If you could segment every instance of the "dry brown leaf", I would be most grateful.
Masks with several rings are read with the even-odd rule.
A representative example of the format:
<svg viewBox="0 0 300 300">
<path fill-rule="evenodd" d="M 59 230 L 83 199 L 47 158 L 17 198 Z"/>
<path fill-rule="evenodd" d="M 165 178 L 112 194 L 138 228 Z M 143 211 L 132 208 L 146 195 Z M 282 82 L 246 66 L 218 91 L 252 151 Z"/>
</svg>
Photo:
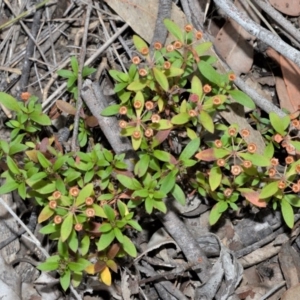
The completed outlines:
<svg viewBox="0 0 300 300">
<path fill-rule="evenodd" d="M 217 50 L 218 54 L 220 54 L 234 72 L 235 74 L 239 75 L 242 73 L 248 73 L 251 68 L 253 61 L 253 44 L 255 37 L 251 35 L 245 30 L 237 23 L 231 19 L 228 19 L 225 24 L 220 30 L 217 35 L 215 39 L 214 44 Z M 237 8 L 245 13 L 252 19 L 255 21 L 259 21 L 256 15 L 248 4 L 246 8 L 239 0 L 235 0 L 235 4 Z"/>
<path fill-rule="evenodd" d="M 269 0 L 270 3 L 274 8 L 283 13 L 292 16 L 300 16 L 300 5 L 299 0 Z"/>
<path fill-rule="evenodd" d="M 279 86 L 275 88 L 279 91 L 277 96 L 284 95 L 280 99 L 281 108 L 285 108 L 291 113 L 297 110 L 300 103 L 300 92 L 299 85 L 300 75 L 300 71 L 299 67 L 289 60 L 276 52 L 273 48 L 268 48 L 266 52 L 268 56 L 272 58 L 280 65 L 282 72 L 283 78 L 286 88 L 286 92 L 288 96 L 288 100 L 284 94 L 285 92 L 284 87 L 279 81 Z"/>
<path fill-rule="evenodd" d="M 156 21 L 158 9 L 158 0 L 145 1 L 135 0 L 105 0 L 106 3 L 122 18 L 130 25 L 132 29 L 146 41 L 149 43 L 151 42 L 153 35 Z M 179 7 L 172 3 L 172 8 L 171 19 L 175 21 L 179 26 L 183 28 L 187 24 L 184 13 L 179 9 Z M 169 36 L 167 42 L 171 42 L 175 38 Z"/>
</svg>

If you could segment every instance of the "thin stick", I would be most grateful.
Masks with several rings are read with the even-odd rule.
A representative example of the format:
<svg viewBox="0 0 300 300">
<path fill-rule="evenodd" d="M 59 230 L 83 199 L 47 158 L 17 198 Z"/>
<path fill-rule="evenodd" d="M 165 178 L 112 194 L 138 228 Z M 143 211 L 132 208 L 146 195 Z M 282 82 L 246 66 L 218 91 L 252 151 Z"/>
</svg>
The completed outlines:
<svg viewBox="0 0 300 300">
<path fill-rule="evenodd" d="M 29 235 L 31 238 L 33 242 L 40 250 L 44 255 L 45 257 L 49 257 L 50 256 L 48 252 L 42 247 L 41 246 L 40 242 L 29 229 L 23 222 L 15 213 L 0 196 L 0 202 L 13 217 L 25 230 Z"/>
<path fill-rule="evenodd" d="M 231 1 L 227 0 L 214 0 L 215 4 L 219 7 L 225 12 L 227 16 L 231 18 L 244 28 L 246 31 L 255 36 L 262 41 L 273 48 L 278 52 L 284 56 L 292 61 L 300 67 L 300 52 L 286 43 L 280 38 L 256 23 L 252 20 L 243 12 L 239 11 L 235 5 Z"/>
</svg>

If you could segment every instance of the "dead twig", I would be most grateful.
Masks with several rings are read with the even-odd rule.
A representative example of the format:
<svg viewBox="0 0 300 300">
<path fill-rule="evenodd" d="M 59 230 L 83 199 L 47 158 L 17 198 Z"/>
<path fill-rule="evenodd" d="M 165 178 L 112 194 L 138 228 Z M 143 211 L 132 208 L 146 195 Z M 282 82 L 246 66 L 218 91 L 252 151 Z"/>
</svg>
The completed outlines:
<svg viewBox="0 0 300 300">
<path fill-rule="evenodd" d="M 90 19 L 90 15 L 92 10 L 91 1 L 89 0 L 88 2 L 85 19 L 84 29 L 81 48 L 80 53 L 79 64 L 77 80 L 78 96 L 76 104 L 76 112 L 74 120 L 73 134 L 71 142 L 71 147 L 72 151 L 76 151 L 77 147 L 77 142 L 78 132 L 80 113 L 82 106 L 82 101 L 81 97 L 80 92 L 82 88 L 82 70 L 83 70 L 86 53 L 86 48 L 88 31 Z"/>
</svg>

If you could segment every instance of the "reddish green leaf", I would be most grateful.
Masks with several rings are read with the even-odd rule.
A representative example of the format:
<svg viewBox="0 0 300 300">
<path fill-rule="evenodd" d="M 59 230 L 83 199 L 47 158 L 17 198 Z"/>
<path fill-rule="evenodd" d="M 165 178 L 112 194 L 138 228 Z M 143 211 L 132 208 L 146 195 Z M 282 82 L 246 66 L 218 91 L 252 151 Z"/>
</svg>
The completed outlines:
<svg viewBox="0 0 300 300">
<path fill-rule="evenodd" d="M 46 205 L 42 210 L 39 215 L 38 219 L 38 223 L 41 223 L 49 219 L 55 212 L 54 210 L 49 207 L 49 205 Z"/>
</svg>

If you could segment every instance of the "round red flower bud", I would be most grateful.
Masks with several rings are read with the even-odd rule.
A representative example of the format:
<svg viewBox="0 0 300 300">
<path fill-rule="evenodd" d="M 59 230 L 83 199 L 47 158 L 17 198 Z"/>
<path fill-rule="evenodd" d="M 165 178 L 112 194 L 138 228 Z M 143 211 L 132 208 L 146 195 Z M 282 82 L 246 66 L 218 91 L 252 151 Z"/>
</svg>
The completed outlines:
<svg viewBox="0 0 300 300">
<path fill-rule="evenodd" d="M 119 114 L 124 115 L 126 115 L 128 111 L 126 106 L 121 106 L 119 109 Z"/>
<path fill-rule="evenodd" d="M 197 40 L 199 40 L 203 37 L 203 33 L 201 31 L 197 31 L 195 34 Z"/>
<path fill-rule="evenodd" d="M 119 127 L 123 129 L 127 127 L 127 122 L 123 120 L 122 120 L 120 121 L 119 122 Z"/>
<path fill-rule="evenodd" d="M 77 231 L 81 231 L 83 227 L 83 225 L 79 223 L 78 223 L 74 225 L 74 229 Z"/>
<path fill-rule="evenodd" d="M 191 94 L 189 98 L 190 101 L 195 103 L 198 102 L 199 98 L 200 97 L 196 94 Z"/>
<path fill-rule="evenodd" d="M 167 52 L 172 52 L 174 50 L 174 46 L 170 44 L 171 45 L 167 45 L 166 48 Z"/>
<path fill-rule="evenodd" d="M 217 161 L 217 165 L 221 167 L 225 165 L 226 161 L 223 159 L 218 159 Z"/>
<path fill-rule="evenodd" d="M 292 187 L 292 189 L 294 193 L 298 193 L 300 190 L 300 185 L 298 184 L 293 184 Z"/>
<path fill-rule="evenodd" d="M 292 123 L 293 126 L 298 129 L 300 128 L 300 121 L 298 120 L 293 120 Z"/>
<path fill-rule="evenodd" d="M 162 44 L 159 42 L 155 42 L 153 46 L 154 46 L 154 49 L 159 50 L 162 48 Z"/>
<path fill-rule="evenodd" d="M 241 135 L 244 139 L 245 138 L 250 136 L 250 131 L 247 129 L 242 129 L 241 131 Z"/>
<path fill-rule="evenodd" d="M 74 197 L 77 197 L 79 193 L 79 190 L 76 186 L 69 189 L 69 194 Z"/>
<path fill-rule="evenodd" d="M 56 215 L 53 220 L 53 221 L 55 224 L 59 224 L 62 223 L 62 217 L 58 215 Z"/>
<path fill-rule="evenodd" d="M 61 195 L 61 192 L 57 191 L 55 191 L 55 193 L 54 191 L 52 195 L 53 199 L 57 200 L 60 199 Z"/>
<path fill-rule="evenodd" d="M 277 135 L 276 133 L 273 137 L 273 140 L 278 143 L 280 143 L 283 139 L 282 135 L 281 135 L 277 133 Z"/>
<path fill-rule="evenodd" d="M 286 185 L 285 181 L 282 180 L 278 182 L 278 188 L 281 189 L 285 189 Z"/>
<path fill-rule="evenodd" d="M 151 117 L 151 121 L 154 123 L 159 123 L 159 122 L 161 118 L 158 114 L 153 114 Z"/>
<path fill-rule="evenodd" d="M 214 144 L 217 148 L 221 148 L 223 145 L 222 141 L 218 139 L 219 140 L 215 140 L 214 143 Z"/>
<path fill-rule="evenodd" d="M 277 166 L 279 163 L 278 159 L 274 158 L 272 158 L 271 161 L 270 160 L 272 166 Z"/>
<path fill-rule="evenodd" d="M 154 107 L 154 105 L 152 101 L 146 101 L 145 106 L 146 109 L 148 110 L 152 110 Z"/>
<path fill-rule="evenodd" d="M 234 73 L 230 73 L 229 75 L 228 73 L 228 77 L 230 81 L 234 81 L 236 79 L 236 75 Z"/>
<path fill-rule="evenodd" d="M 92 208 L 87 208 L 85 212 L 88 218 L 89 217 L 94 217 L 95 215 L 95 210 Z"/>
<path fill-rule="evenodd" d="M 286 164 L 290 164 L 294 162 L 294 158 L 291 156 L 287 156 L 285 159 Z"/>
<path fill-rule="evenodd" d="M 138 65 L 141 61 L 139 57 L 138 56 L 134 56 L 132 59 L 132 63 Z"/>
<path fill-rule="evenodd" d="M 28 101 L 29 97 L 30 99 L 31 94 L 28 92 L 22 92 L 20 96 L 21 100 L 25 101 L 24 102 Z"/>
<path fill-rule="evenodd" d="M 246 168 L 250 168 L 252 166 L 252 162 L 248 160 L 244 160 L 246 161 L 243 161 L 243 166 Z"/>
<path fill-rule="evenodd" d="M 207 94 L 207 93 L 211 92 L 212 88 L 211 87 L 209 84 L 205 84 L 203 87 L 203 92 Z"/>
<path fill-rule="evenodd" d="M 297 174 L 300 174 L 300 165 L 298 165 L 300 164 L 296 165 L 296 170 Z"/>
<path fill-rule="evenodd" d="M 230 127 L 229 129 L 228 127 L 228 132 L 230 136 L 234 136 L 238 133 L 237 132 L 236 128 Z"/>
<path fill-rule="evenodd" d="M 253 153 L 255 153 L 257 149 L 257 148 L 256 144 L 252 143 L 249 143 L 247 148 L 248 152 Z"/>
<path fill-rule="evenodd" d="M 171 65 L 172 64 L 168 61 L 165 61 L 163 67 L 163 68 L 167 70 L 170 69 Z"/>
<path fill-rule="evenodd" d="M 148 137 L 148 138 L 153 136 L 153 130 L 151 128 L 147 128 L 144 133 L 145 136 Z"/>
<path fill-rule="evenodd" d="M 173 43 L 175 49 L 179 49 L 182 48 L 183 45 L 182 42 L 178 41 L 175 41 L 174 44 Z"/>
<path fill-rule="evenodd" d="M 225 196 L 226 197 L 228 198 L 229 197 L 232 195 L 233 190 L 229 188 L 226 188 L 223 193 Z"/>
<path fill-rule="evenodd" d="M 86 205 L 92 205 L 94 203 L 94 199 L 91 197 L 87 197 L 85 200 Z"/>
<path fill-rule="evenodd" d="M 147 47 L 143 47 L 144 48 L 141 48 L 140 52 L 142 53 L 140 54 L 147 55 L 149 52 L 149 48 Z"/>
<path fill-rule="evenodd" d="M 140 70 L 139 68 L 139 72 L 138 70 L 140 76 L 144 77 L 145 76 L 149 73 L 148 72 L 146 69 L 142 68 Z"/>
<path fill-rule="evenodd" d="M 138 100 L 135 100 L 133 104 L 134 108 L 138 109 L 142 107 L 142 101 Z"/>
<path fill-rule="evenodd" d="M 49 200 L 49 206 L 51 209 L 55 209 L 57 206 L 57 202 L 55 200 L 51 200 L 50 202 Z"/>
<path fill-rule="evenodd" d="M 136 129 L 133 133 L 133 135 L 132 135 L 134 139 L 139 139 L 141 136 L 141 132 L 137 130 Z"/>
<path fill-rule="evenodd" d="M 221 99 L 218 97 L 214 97 L 213 100 L 213 104 L 216 105 L 220 105 L 221 103 Z"/>
<path fill-rule="evenodd" d="M 196 117 L 197 116 L 197 112 L 194 110 L 189 110 L 188 113 L 190 117 Z"/>
<path fill-rule="evenodd" d="M 193 30 L 193 26 L 190 24 L 189 24 L 185 26 L 184 29 L 186 32 L 191 32 Z"/>
<path fill-rule="evenodd" d="M 268 171 L 269 178 L 270 177 L 274 177 L 276 174 L 276 169 L 274 168 L 270 168 Z"/>
<path fill-rule="evenodd" d="M 231 166 L 231 173 L 236 176 L 240 174 L 242 172 L 242 168 L 238 165 L 235 165 Z"/>
</svg>

